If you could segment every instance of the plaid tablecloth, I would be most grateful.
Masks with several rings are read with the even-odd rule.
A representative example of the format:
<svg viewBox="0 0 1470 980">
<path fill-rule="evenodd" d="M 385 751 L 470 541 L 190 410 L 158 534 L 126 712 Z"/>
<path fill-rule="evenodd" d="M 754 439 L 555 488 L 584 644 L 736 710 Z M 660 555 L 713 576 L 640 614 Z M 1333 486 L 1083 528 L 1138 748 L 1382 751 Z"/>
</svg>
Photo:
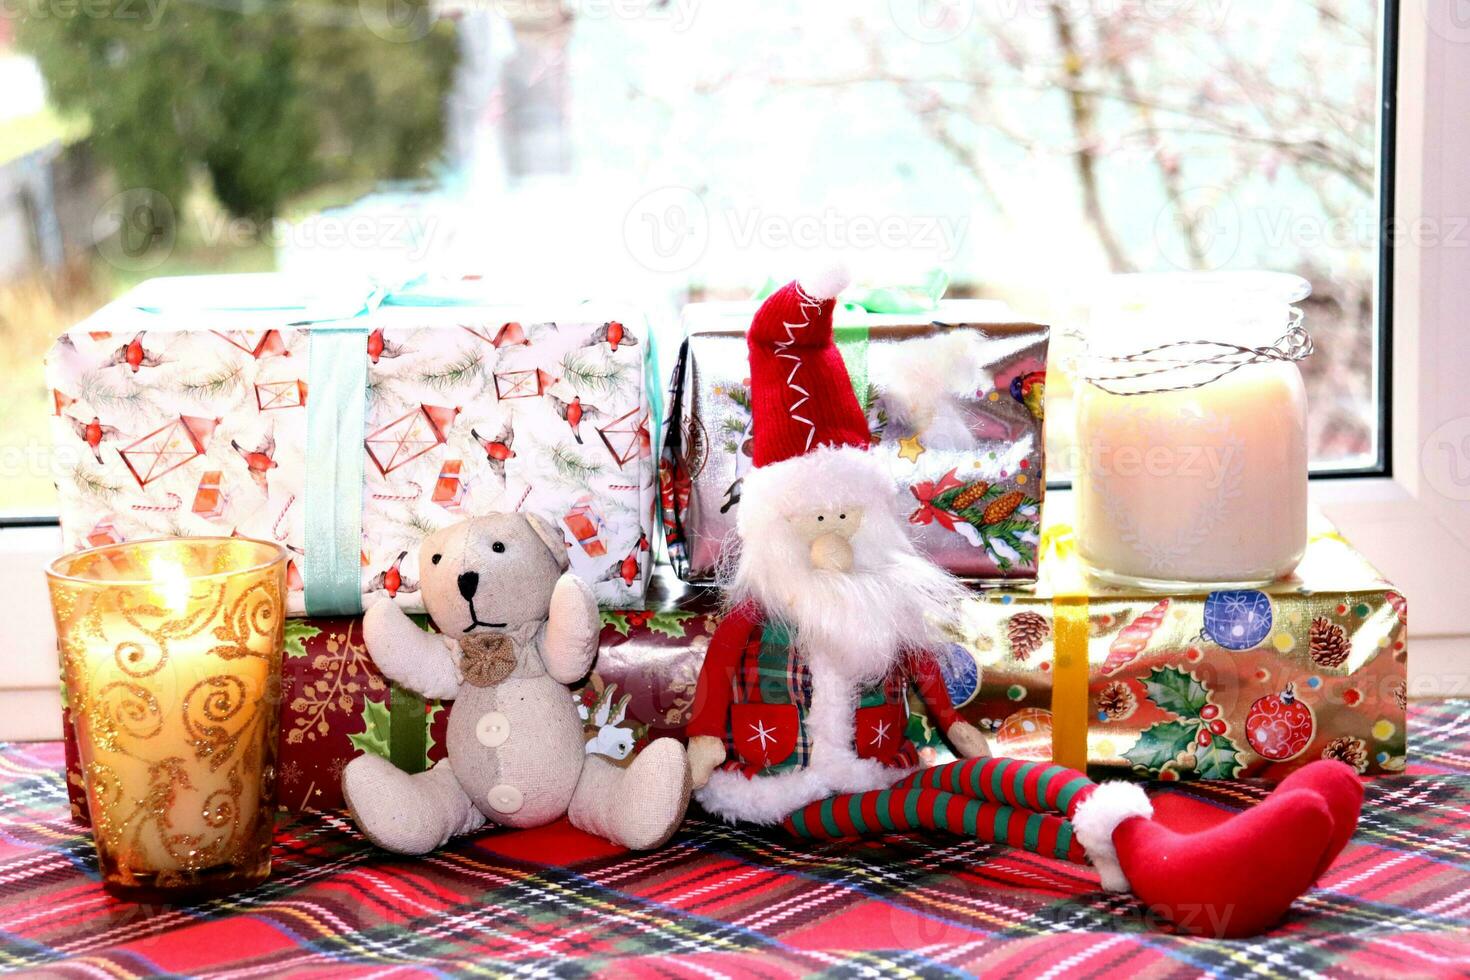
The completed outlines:
<svg viewBox="0 0 1470 980">
<path fill-rule="evenodd" d="M 165 973 L 224 977 L 303 976 L 582 975 L 648 976 L 927 975 L 973 972 L 1005 974 L 1339 976 L 1467 975 L 1470 959 L 1470 702 L 1456 700 L 1413 709 L 1410 772 L 1371 783 L 1361 828 L 1334 868 L 1273 934 L 1253 940 L 1209 941 L 1170 935 L 1130 899 L 1105 895 L 1084 869 L 939 835 L 814 846 L 693 816 L 668 848 L 633 856 L 561 825 L 530 832 L 489 833 L 466 839 L 426 859 L 398 859 L 369 847 L 340 815 L 304 815 L 279 826 L 274 877 L 251 894 L 170 908 L 117 901 L 100 890 L 90 837 L 69 821 L 58 743 L 0 746 L 0 968 L 54 976 L 129 977 Z M 1159 789 L 1159 807 L 1234 809 L 1264 795 L 1258 786 L 1218 783 Z"/>
</svg>

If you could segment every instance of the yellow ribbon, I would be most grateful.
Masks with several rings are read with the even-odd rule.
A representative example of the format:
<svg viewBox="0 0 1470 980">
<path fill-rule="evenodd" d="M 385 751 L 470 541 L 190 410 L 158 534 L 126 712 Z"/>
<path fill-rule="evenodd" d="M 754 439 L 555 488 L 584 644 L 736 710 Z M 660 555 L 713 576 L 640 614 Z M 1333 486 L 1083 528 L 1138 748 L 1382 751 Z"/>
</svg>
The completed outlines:
<svg viewBox="0 0 1470 980">
<path fill-rule="evenodd" d="M 1055 763 L 1084 771 L 1087 763 L 1089 660 L 1088 648 L 1090 616 L 1087 583 L 1075 558 L 1076 538 L 1072 528 L 1064 523 L 1047 526 L 1041 536 L 1040 553 L 1052 591 L 1053 621 L 1052 758 Z"/>
</svg>

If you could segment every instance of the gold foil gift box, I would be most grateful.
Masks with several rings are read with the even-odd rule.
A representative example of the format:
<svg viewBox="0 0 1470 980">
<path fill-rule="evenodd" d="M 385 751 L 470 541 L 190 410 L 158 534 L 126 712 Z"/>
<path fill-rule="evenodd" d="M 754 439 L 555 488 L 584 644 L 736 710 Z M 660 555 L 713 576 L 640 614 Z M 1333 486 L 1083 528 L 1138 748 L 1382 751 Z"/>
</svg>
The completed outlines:
<svg viewBox="0 0 1470 980">
<path fill-rule="evenodd" d="M 979 593 L 966 604 L 964 636 L 949 652 L 947 675 L 950 693 L 964 715 L 987 731 L 995 754 L 1057 762 L 1146 778 L 1173 779 L 1265 777 L 1274 780 L 1316 758 L 1335 758 L 1370 776 L 1400 772 L 1405 764 L 1407 635 L 1405 598 L 1320 517 L 1314 517 L 1306 554 L 1295 574 L 1261 589 L 1228 589 L 1164 595 L 1089 584 L 1076 557 L 1074 532 L 1065 524 L 1050 524 L 1043 536 L 1041 575 L 1035 586 Z"/>
</svg>

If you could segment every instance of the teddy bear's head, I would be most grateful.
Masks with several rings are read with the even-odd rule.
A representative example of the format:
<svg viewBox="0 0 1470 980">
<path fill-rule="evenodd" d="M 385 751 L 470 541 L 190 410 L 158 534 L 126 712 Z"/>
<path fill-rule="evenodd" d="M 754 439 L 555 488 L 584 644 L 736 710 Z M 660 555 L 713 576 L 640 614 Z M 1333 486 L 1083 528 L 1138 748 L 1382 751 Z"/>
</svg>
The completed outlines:
<svg viewBox="0 0 1470 980">
<path fill-rule="evenodd" d="M 420 552 L 420 586 L 426 609 L 440 632 L 455 638 L 475 631 L 511 629 L 529 623 L 538 623 L 548 616 L 554 586 L 569 564 L 566 542 L 555 525 L 534 514 L 500 513 L 470 519 L 435 532 L 424 539 Z"/>
</svg>

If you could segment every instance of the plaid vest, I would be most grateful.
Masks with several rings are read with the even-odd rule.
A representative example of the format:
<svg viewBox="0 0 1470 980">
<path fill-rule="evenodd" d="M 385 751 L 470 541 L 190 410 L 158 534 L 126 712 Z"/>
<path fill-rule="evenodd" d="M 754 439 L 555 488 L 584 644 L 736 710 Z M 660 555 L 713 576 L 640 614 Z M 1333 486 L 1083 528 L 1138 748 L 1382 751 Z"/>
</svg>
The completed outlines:
<svg viewBox="0 0 1470 980">
<path fill-rule="evenodd" d="M 804 660 L 797 655 L 788 630 L 783 624 L 768 622 L 750 636 L 732 678 L 733 695 L 725 739 L 727 758 L 726 769 L 738 769 L 750 776 L 772 775 L 804 768 L 810 763 L 811 740 L 807 724 L 812 695 L 812 677 Z M 917 766 L 917 751 L 906 735 L 908 678 L 900 668 L 895 668 L 884 680 L 861 691 L 854 721 L 855 748 L 859 755 L 899 768 Z"/>
</svg>

